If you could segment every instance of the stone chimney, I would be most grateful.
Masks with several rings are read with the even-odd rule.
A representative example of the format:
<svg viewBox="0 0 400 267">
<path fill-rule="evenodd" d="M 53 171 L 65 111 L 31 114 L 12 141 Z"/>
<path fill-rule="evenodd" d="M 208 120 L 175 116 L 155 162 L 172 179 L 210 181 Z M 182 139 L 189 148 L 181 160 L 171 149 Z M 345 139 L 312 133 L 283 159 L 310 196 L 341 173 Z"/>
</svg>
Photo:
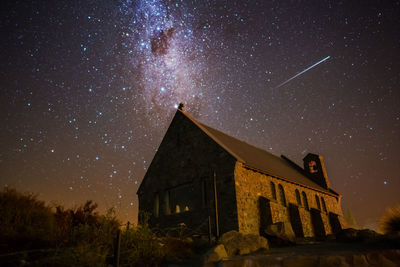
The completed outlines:
<svg viewBox="0 0 400 267">
<path fill-rule="evenodd" d="M 306 156 L 303 160 L 304 164 L 304 169 L 306 173 L 307 173 L 309 178 L 325 189 L 329 189 L 330 188 L 330 184 L 326 171 L 324 163 L 323 157 L 319 155 L 309 153 Z"/>
</svg>

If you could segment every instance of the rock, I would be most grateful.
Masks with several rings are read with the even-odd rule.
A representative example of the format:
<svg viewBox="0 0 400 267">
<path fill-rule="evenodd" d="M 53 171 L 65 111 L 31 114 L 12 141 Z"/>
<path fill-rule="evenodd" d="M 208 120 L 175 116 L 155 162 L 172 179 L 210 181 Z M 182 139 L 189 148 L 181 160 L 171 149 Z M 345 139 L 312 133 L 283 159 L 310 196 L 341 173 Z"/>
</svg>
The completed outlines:
<svg viewBox="0 0 400 267">
<path fill-rule="evenodd" d="M 335 241 L 336 239 L 336 235 L 332 234 L 330 234 L 326 236 L 326 241 Z"/>
<path fill-rule="evenodd" d="M 352 255 L 350 262 L 351 264 L 351 266 L 368 266 L 368 262 L 365 256 L 366 255 L 360 254 L 356 254 Z"/>
<path fill-rule="evenodd" d="M 367 242 L 373 242 L 378 241 L 381 236 L 381 235 L 372 230 L 368 229 L 363 229 L 358 231 L 357 236 L 360 241 Z"/>
<path fill-rule="evenodd" d="M 366 256 L 367 262 L 368 260 L 369 265 L 374 266 L 381 266 L 392 267 L 396 267 L 397 265 L 397 264 L 387 258 L 380 252 L 371 252 L 373 253 L 368 253 Z"/>
<path fill-rule="evenodd" d="M 381 240 L 383 236 L 379 234 L 372 230 L 368 229 L 357 230 L 352 228 L 346 228 L 348 229 L 343 229 L 343 230 L 336 234 L 336 237 L 337 241 L 344 242 L 376 242 Z"/>
<path fill-rule="evenodd" d="M 318 263 L 318 257 L 316 256 L 299 256 L 297 257 L 284 259 L 282 265 L 284 267 L 303 267 L 316 266 Z"/>
<path fill-rule="evenodd" d="M 400 265 L 400 249 L 395 249 L 391 250 L 387 250 L 382 252 L 383 256 L 388 259 L 392 261 L 393 262 L 399 263 Z"/>
<path fill-rule="evenodd" d="M 390 233 L 383 235 L 382 239 L 386 241 L 396 247 L 400 247 L 400 232 L 394 232 Z"/>
<path fill-rule="evenodd" d="M 332 255 L 333 256 L 328 256 L 320 257 L 318 266 L 325 267 L 332 266 L 340 266 L 344 267 L 351 266 L 346 262 L 346 258 L 344 256 L 340 256 Z"/>
<path fill-rule="evenodd" d="M 219 244 L 218 245 L 210 249 L 203 257 L 203 263 L 206 264 L 214 262 L 217 262 L 223 259 L 223 258 L 227 258 L 228 256 L 224 246 L 225 245 Z"/>
<path fill-rule="evenodd" d="M 359 241 L 358 232 L 356 229 L 350 228 L 346 228 L 348 229 L 344 229 L 336 234 L 336 238 L 338 241 L 345 242 L 354 242 Z"/>
<path fill-rule="evenodd" d="M 271 241 L 274 241 L 275 244 L 279 246 L 282 245 L 287 245 L 294 244 L 295 242 L 295 236 L 294 232 L 290 223 L 280 222 L 277 223 L 269 225 L 265 231 L 264 231 L 268 238 L 269 240 L 271 237 Z"/>
<path fill-rule="evenodd" d="M 224 245 L 228 256 L 239 255 L 244 255 L 249 254 L 261 249 L 269 249 L 268 240 L 260 236 L 251 234 L 246 234 L 246 235 L 236 231 L 229 231 L 221 236 L 219 243 Z"/>
</svg>

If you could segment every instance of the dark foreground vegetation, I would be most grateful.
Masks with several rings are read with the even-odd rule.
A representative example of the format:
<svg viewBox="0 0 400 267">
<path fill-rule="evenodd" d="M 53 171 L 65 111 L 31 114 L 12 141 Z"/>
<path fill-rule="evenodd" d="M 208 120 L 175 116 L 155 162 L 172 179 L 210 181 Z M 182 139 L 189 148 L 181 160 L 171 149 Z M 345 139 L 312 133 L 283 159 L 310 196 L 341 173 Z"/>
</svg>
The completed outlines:
<svg viewBox="0 0 400 267">
<path fill-rule="evenodd" d="M 155 233 L 146 222 L 146 214 L 141 214 L 144 222 L 140 225 L 122 226 L 111 209 L 105 214 L 100 214 L 96 211 L 97 205 L 90 200 L 78 207 L 66 209 L 62 206 L 49 206 L 34 195 L 21 193 L 13 189 L 5 188 L 0 194 L 0 266 L 115 266 L 116 260 L 119 259 L 119 266 L 159 266 L 169 262 L 177 263 L 183 261 L 193 263 L 208 263 L 213 266 L 222 260 L 228 265 L 242 266 L 237 261 L 271 261 L 280 266 L 286 261 L 298 262 L 300 258 L 321 263 L 321 266 L 334 266 L 338 264 L 325 264 L 327 253 L 338 261 L 361 261 L 366 267 L 379 256 L 378 266 L 382 266 L 382 259 L 397 262 L 400 257 L 400 206 L 390 209 L 380 222 L 380 226 L 383 236 L 369 229 L 357 230 L 348 227 L 336 235 L 327 236 L 327 242 L 312 242 L 307 245 L 293 244 L 289 247 L 275 248 L 272 239 L 264 240 L 260 237 L 256 236 L 250 238 L 234 231 L 225 233 L 214 247 L 207 251 L 210 247 L 207 240 L 192 237 L 184 228 L 175 229 L 173 236 L 165 232 Z M 338 247 L 350 250 L 353 256 L 334 255 L 342 252 Z M 250 258 L 234 258 L 236 254 L 245 256 L 250 254 Z M 320 249 L 322 255 L 314 255 Z M 257 239 L 261 245 L 255 246 Z M 377 252 L 385 250 L 384 255 Z M 387 249 L 398 249 L 393 252 Z M 118 247 L 117 235 L 120 241 Z"/>
<path fill-rule="evenodd" d="M 385 215 L 381 218 L 380 224 L 380 228 L 383 233 L 387 234 L 400 233 L 400 205 L 395 207 L 394 207 L 387 210 Z"/>
<path fill-rule="evenodd" d="M 96 211 L 97 205 L 90 200 L 77 208 L 67 209 L 62 206 L 50 207 L 33 195 L 21 193 L 13 189 L 6 188 L 0 194 L 0 266 L 103 266 L 112 265 L 116 259 L 115 254 L 117 232 L 120 230 L 120 255 L 119 260 L 120 266 L 155 266 L 168 261 L 178 261 L 192 253 L 192 244 L 189 239 L 177 238 L 166 236 L 161 238 L 156 236 L 146 223 L 126 228 L 122 228 L 113 211 L 109 210 L 104 216 Z"/>
</svg>

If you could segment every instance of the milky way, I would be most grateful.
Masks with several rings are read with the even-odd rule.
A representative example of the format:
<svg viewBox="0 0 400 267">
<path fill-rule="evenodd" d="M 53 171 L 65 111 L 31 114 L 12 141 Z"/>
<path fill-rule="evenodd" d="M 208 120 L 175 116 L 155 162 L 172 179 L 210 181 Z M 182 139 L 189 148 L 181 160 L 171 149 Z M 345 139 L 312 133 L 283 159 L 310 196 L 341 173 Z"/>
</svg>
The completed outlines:
<svg viewBox="0 0 400 267">
<path fill-rule="evenodd" d="M 199 110 L 204 98 L 204 77 L 207 73 L 207 64 L 204 53 L 204 47 L 200 34 L 194 35 L 198 30 L 194 28 L 196 23 L 195 16 L 185 5 L 185 1 L 166 6 L 164 1 L 140 1 L 135 4 L 129 1 L 123 3 L 122 13 L 129 18 L 129 25 L 125 34 L 129 50 L 132 67 L 135 71 L 136 86 L 140 88 L 139 92 L 147 107 L 147 112 L 155 123 L 165 122 L 180 102 L 184 102 L 194 111 Z"/>
</svg>

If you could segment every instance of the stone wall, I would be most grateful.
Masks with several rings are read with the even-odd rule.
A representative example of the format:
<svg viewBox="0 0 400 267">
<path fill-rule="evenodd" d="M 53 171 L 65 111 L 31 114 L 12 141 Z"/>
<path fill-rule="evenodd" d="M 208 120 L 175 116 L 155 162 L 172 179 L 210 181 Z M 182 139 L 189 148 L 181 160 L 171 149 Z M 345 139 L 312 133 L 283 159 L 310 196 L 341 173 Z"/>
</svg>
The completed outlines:
<svg viewBox="0 0 400 267">
<path fill-rule="evenodd" d="M 218 198 L 220 233 L 238 229 L 233 173 L 236 160 L 207 135 L 191 120 L 178 110 L 154 158 L 138 191 L 139 201 L 139 211 L 146 211 L 152 214 L 150 218 L 151 227 L 167 228 L 176 227 L 183 222 L 189 228 L 208 232 L 208 216 L 211 216 L 212 229 L 215 230 L 215 211 L 213 183 L 214 171 L 216 174 Z M 187 197 L 191 197 L 187 205 L 189 210 L 185 211 L 186 204 L 180 207 L 180 213 L 176 213 L 176 207 L 171 206 L 175 203 L 184 203 Z M 159 197 L 158 217 L 155 213 L 156 194 Z"/>
<path fill-rule="evenodd" d="M 308 211 L 303 207 L 299 207 L 300 216 L 302 221 L 303 230 L 305 238 L 306 237 L 310 237 L 315 235 L 314 232 L 311 219 L 311 215 L 309 211 Z"/>
<path fill-rule="evenodd" d="M 289 211 L 288 207 L 290 203 L 299 206 L 299 212 L 303 227 L 304 236 L 315 236 L 310 212 L 305 207 L 303 199 L 301 205 L 298 205 L 295 190 L 298 189 L 300 193 L 304 192 L 306 194 L 309 208 L 320 210 L 320 216 L 325 228 L 326 234 L 331 234 L 331 228 L 329 222 L 329 211 L 342 217 L 340 202 L 338 198 L 315 190 L 304 187 L 258 172 L 247 168 L 241 163 L 237 161 L 235 169 L 235 174 L 236 196 L 238 215 L 238 220 L 239 232 L 258 234 L 260 230 L 260 223 L 259 198 L 262 197 L 270 201 L 272 223 L 281 222 L 290 222 Z M 279 183 L 283 188 L 285 193 L 286 203 L 284 206 L 280 199 L 279 188 L 278 190 Z M 273 195 L 270 184 L 272 181 L 275 185 L 276 191 L 276 200 Z M 319 197 L 321 209 L 318 208 L 315 195 Z M 325 201 L 327 212 L 323 209 L 321 197 Z"/>
</svg>

